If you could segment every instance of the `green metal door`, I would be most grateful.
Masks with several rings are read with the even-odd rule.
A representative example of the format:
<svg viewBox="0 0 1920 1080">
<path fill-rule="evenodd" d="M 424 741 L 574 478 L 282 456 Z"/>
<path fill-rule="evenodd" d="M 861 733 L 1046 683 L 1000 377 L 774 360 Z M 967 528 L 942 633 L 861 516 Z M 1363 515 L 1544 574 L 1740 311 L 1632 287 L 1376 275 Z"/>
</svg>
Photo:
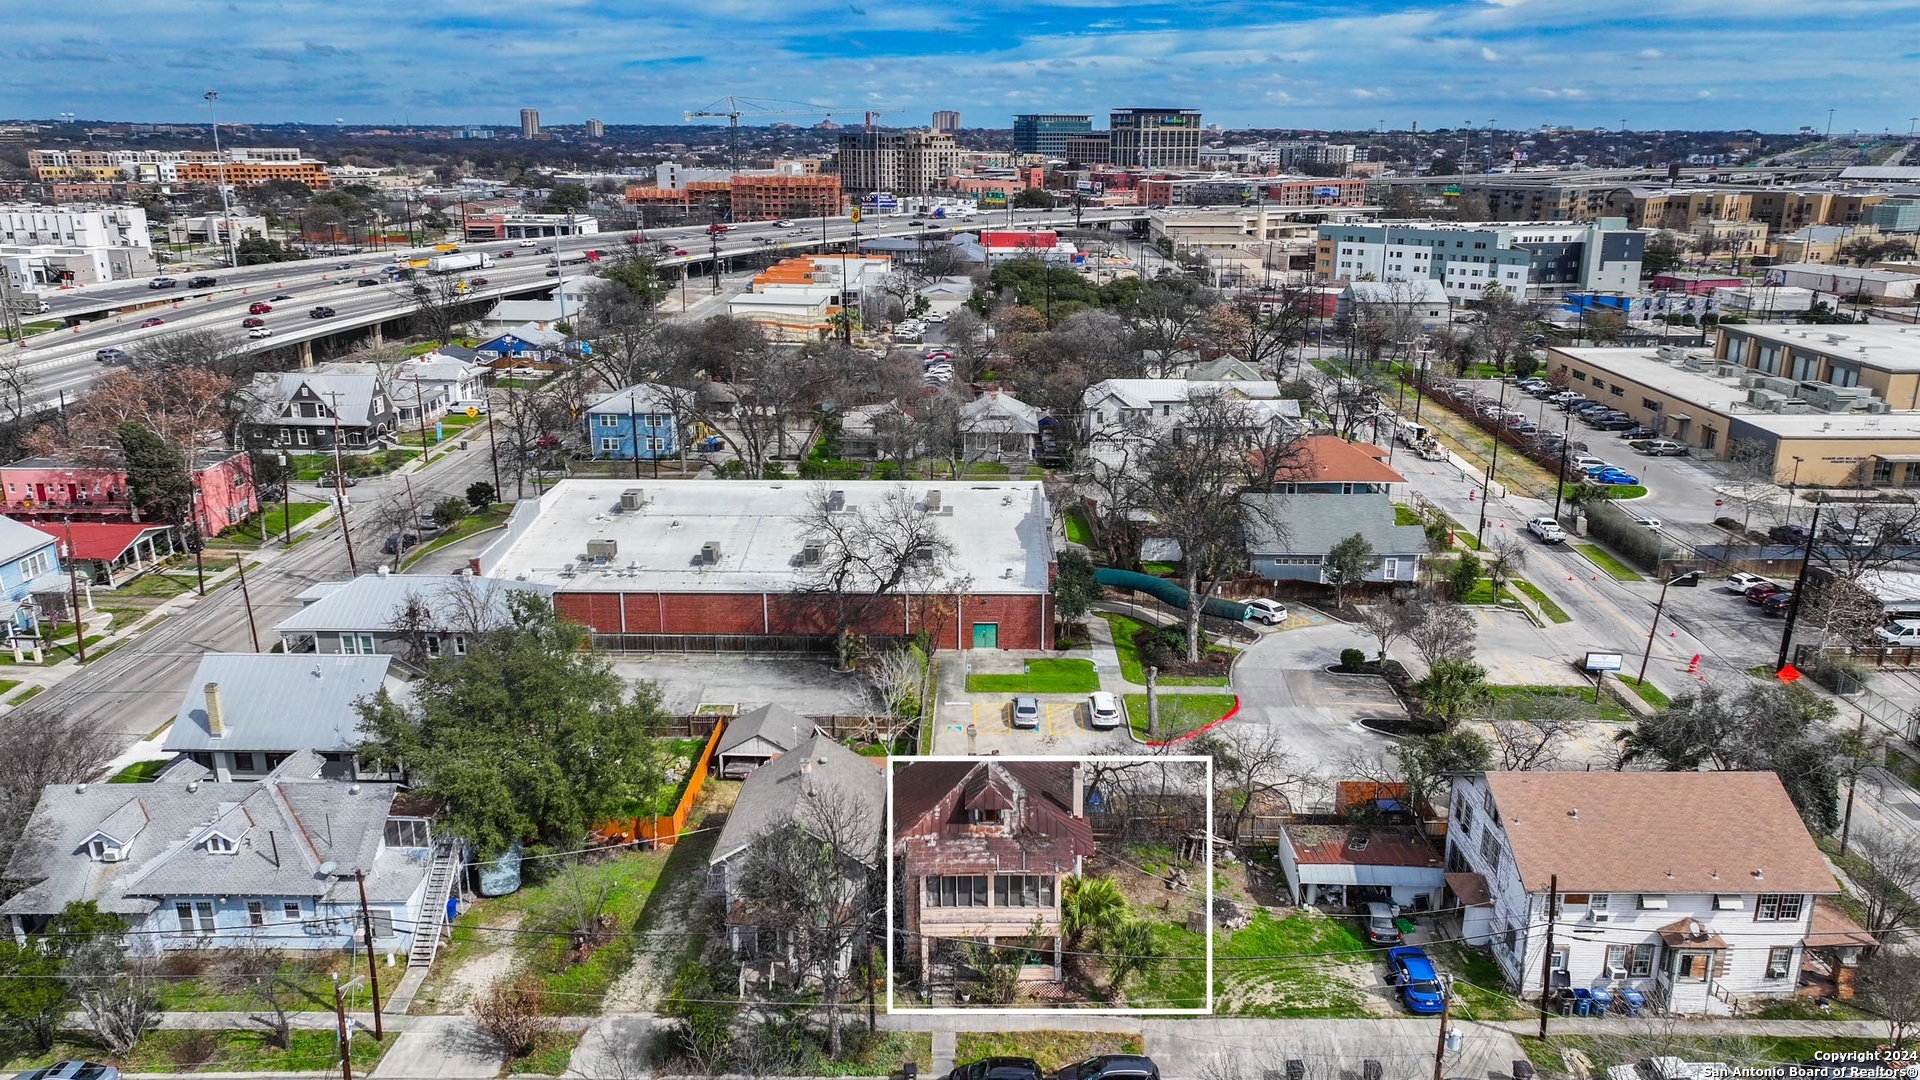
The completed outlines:
<svg viewBox="0 0 1920 1080">
<path fill-rule="evenodd" d="M 974 623 L 973 628 L 973 649 L 997 649 L 997 623 Z"/>
</svg>

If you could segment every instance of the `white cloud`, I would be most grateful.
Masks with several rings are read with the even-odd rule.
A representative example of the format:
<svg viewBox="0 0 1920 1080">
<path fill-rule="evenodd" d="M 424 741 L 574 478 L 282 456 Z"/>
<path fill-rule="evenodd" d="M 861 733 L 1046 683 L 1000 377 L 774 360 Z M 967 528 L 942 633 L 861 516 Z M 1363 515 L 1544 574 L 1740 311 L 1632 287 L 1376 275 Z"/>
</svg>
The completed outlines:
<svg viewBox="0 0 1920 1080">
<path fill-rule="evenodd" d="M 1501 55 L 1491 48 L 1483 45 L 1479 51 L 1480 58 L 1485 61 L 1490 62 L 1497 62 L 1503 59 Z"/>
<path fill-rule="evenodd" d="M 1646 48 L 1639 51 L 1638 56 L 1647 59 L 1658 59 L 1664 57 L 1665 53 L 1661 50 L 1657 48 Z"/>
</svg>

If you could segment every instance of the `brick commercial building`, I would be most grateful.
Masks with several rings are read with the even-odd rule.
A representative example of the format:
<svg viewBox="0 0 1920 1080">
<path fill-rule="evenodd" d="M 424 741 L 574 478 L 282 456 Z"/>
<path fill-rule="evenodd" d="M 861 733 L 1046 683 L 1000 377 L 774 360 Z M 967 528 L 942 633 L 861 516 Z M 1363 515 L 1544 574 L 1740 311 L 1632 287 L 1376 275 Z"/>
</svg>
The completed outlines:
<svg viewBox="0 0 1920 1080">
<path fill-rule="evenodd" d="M 800 521 L 821 486 L 803 481 L 636 481 L 563 480 L 538 498 L 519 502 L 504 534 L 474 560 L 473 569 L 486 577 L 553 585 L 559 613 L 586 625 L 609 646 L 636 649 L 812 650 L 830 648 L 834 627 L 833 598 L 806 592 L 826 554 L 810 543 Z M 1048 502 L 1038 482 L 921 482 L 909 484 L 852 481 L 833 484 L 845 513 L 874 515 L 888 496 L 904 488 L 916 509 L 931 514 L 955 552 L 950 563 L 856 607 L 863 608 L 852 629 L 855 634 L 903 637 L 925 630 L 938 648 L 1051 648 L 1054 619 L 1050 591 L 1053 563 Z"/>
<path fill-rule="evenodd" d="M 732 220 L 739 222 L 842 214 L 844 206 L 839 177 L 831 175 L 753 174 L 734 174 L 729 183 Z"/>
</svg>

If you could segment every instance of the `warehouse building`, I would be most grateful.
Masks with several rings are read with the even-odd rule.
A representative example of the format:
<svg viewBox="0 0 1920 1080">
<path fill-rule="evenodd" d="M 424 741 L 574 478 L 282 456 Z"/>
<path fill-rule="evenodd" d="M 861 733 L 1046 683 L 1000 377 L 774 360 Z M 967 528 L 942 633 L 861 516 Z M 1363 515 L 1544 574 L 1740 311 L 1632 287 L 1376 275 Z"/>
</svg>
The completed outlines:
<svg viewBox="0 0 1920 1080">
<path fill-rule="evenodd" d="M 835 625 L 832 598 L 810 591 L 823 556 L 800 524 L 821 485 L 791 481 L 673 481 L 638 486 L 631 481 L 569 479 L 516 506 L 505 533 L 472 562 L 477 574 L 553 587 L 558 612 L 589 627 L 607 647 L 640 650 L 808 651 L 829 648 Z M 1039 482 L 920 482 L 906 485 L 917 511 L 933 515 L 955 552 L 950 564 L 857 604 L 856 634 L 900 639 L 925 631 L 939 648 L 1043 649 L 1053 646 L 1051 511 Z M 852 481 L 832 486 L 841 513 L 873 515 L 900 484 Z"/>
</svg>

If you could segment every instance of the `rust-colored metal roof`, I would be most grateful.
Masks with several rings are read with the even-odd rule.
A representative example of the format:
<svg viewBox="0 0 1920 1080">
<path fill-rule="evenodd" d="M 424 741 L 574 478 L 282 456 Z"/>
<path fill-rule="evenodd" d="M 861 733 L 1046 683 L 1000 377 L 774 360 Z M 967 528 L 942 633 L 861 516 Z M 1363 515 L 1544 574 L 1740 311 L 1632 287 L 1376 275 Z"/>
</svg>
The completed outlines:
<svg viewBox="0 0 1920 1080">
<path fill-rule="evenodd" d="M 1437 867 L 1442 865 L 1442 859 L 1434 847 L 1410 830 L 1386 828 L 1365 828 L 1343 825 L 1287 825 L 1286 832 L 1295 852 L 1296 859 L 1300 864 L 1378 866 Z"/>
</svg>

